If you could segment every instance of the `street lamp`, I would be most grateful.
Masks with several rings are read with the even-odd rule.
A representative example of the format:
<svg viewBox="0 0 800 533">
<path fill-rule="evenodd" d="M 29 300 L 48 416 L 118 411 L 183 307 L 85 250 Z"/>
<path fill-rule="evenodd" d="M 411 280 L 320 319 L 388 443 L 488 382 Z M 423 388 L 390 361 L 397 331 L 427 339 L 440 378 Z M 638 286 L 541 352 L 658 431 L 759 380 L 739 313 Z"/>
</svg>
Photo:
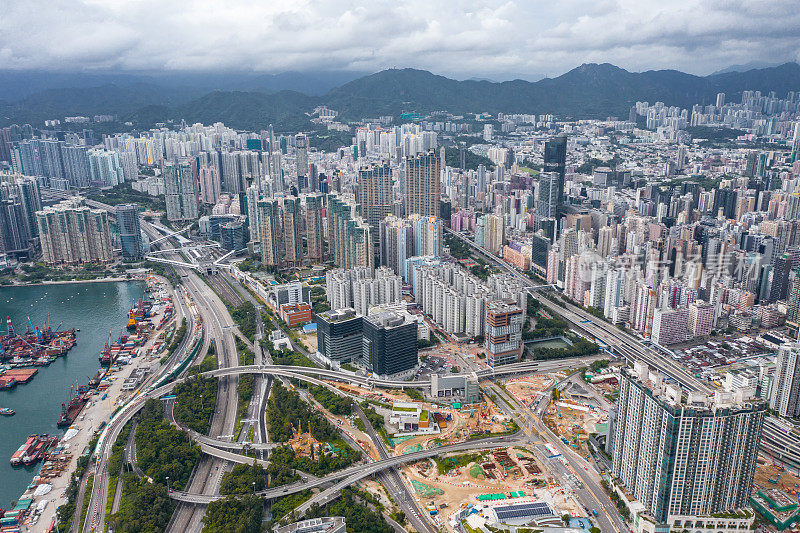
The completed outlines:
<svg viewBox="0 0 800 533">
<path fill-rule="evenodd" d="M 172 492 L 171 491 L 169 487 L 169 476 L 166 476 L 166 480 L 168 489 L 168 493 Z"/>
</svg>

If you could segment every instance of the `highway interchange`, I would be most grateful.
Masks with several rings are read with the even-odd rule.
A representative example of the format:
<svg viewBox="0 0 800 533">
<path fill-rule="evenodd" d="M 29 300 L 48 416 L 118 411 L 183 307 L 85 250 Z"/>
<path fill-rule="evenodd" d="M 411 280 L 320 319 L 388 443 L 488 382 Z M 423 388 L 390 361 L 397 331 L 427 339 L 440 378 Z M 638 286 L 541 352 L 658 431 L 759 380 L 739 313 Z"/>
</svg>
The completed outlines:
<svg viewBox="0 0 800 533">
<path fill-rule="evenodd" d="M 259 321 L 255 344 L 256 364 L 248 367 L 239 366 L 235 342 L 236 327 L 223 302 L 195 270 L 176 265 L 187 295 L 194 303 L 199 316 L 193 316 L 182 302 L 177 303 L 190 326 L 190 333 L 195 322 L 203 325 L 203 345 L 195 361 L 200 362 L 210 342 L 214 341 L 220 369 L 206 374 L 218 378 L 217 408 L 213 415 L 209 436 L 192 435 L 204 453 L 184 492 L 173 491 L 171 496 L 180 503 L 168 527 L 168 531 L 199 531 L 206 504 L 220 498 L 218 491 L 222 475 L 236 463 L 251 463 L 254 459 L 238 452 L 249 448 L 256 451 L 260 461 L 267 465 L 269 449 L 275 445 L 268 443 L 264 415 L 269 386 L 273 379 L 294 378 L 328 385 L 322 379 L 344 381 L 367 387 L 429 387 L 429 382 L 403 382 L 373 379 L 351 373 L 314 368 L 276 366 L 260 348 L 258 340 L 263 334 L 263 325 Z M 266 490 L 258 494 L 268 499 L 278 498 L 307 488 L 319 487 L 320 491 L 296 510 L 299 517 L 313 504 L 323 504 L 337 497 L 341 489 L 372 475 L 377 475 L 417 532 L 428 533 L 438 530 L 419 509 L 407 483 L 396 469 L 403 464 L 449 452 L 548 442 L 557 447 L 570 465 L 569 472 L 561 477 L 586 508 L 599 510 L 598 522 L 603 531 L 627 531 L 609 498 L 599 486 L 599 475 L 583 458 L 572 452 L 540 422 L 545 403 L 532 409 L 505 395 L 515 407 L 503 406 L 522 428 L 516 435 L 470 441 L 395 457 L 390 457 L 381 440 L 366 419 L 364 424 L 379 457 L 375 460 L 348 468 L 321 478 L 306 475 L 301 482 Z M 105 503 L 108 486 L 107 463 L 112 445 L 126 422 L 132 419 L 148 398 L 163 396 L 172 389 L 173 383 L 141 392 L 109 422 L 96 450 L 95 480 L 83 531 L 103 531 L 105 526 Z M 627 357 L 657 362 L 660 358 L 633 338 L 611 326 L 601 324 L 580 309 L 556 304 L 546 298 L 540 298 L 543 304 L 562 315 L 575 326 L 605 343 L 613 353 Z M 495 369 L 471 369 L 482 379 L 527 372 L 539 372 L 575 366 L 575 361 L 551 361 L 539 363 L 529 362 Z M 257 375 L 255 391 L 242 431 L 235 436 L 237 399 L 236 394 L 237 376 L 247 373 Z M 191 335 L 187 335 L 184 342 L 164 368 L 162 376 L 193 349 Z M 532 281 L 481 248 L 477 250 L 532 286 Z M 670 376 L 690 386 L 695 378 L 689 379 L 676 368 Z M 226 278 L 226 282 L 237 288 L 244 298 L 253 300 L 251 294 Z M 154 238 L 159 234 L 155 228 L 143 221 L 143 228 Z M 254 430 L 252 445 L 244 443 L 251 423 Z M 487 379 L 484 384 L 496 393 L 505 394 Z M 364 420 L 364 415 L 358 407 L 354 412 Z"/>
</svg>

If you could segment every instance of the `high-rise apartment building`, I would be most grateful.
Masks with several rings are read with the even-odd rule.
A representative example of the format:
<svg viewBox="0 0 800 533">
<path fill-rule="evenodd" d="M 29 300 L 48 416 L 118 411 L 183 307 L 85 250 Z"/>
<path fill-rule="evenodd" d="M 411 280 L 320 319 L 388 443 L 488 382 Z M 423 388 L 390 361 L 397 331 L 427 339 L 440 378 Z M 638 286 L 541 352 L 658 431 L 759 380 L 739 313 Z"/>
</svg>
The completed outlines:
<svg viewBox="0 0 800 533">
<path fill-rule="evenodd" d="M 417 256 L 424 256 L 435 258 L 441 256 L 442 232 L 443 234 L 442 221 L 432 216 L 412 215 L 404 219 L 389 214 L 379 225 L 379 237 L 380 259 L 381 264 L 387 266 L 407 280 L 406 263 L 409 258 Z"/>
<path fill-rule="evenodd" d="M 335 265 L 347 269 L 362 266 L 374 267 L 374 259 L 372 235 L 369 226 L 362 218 L 352 195 L 331 194 L 329 197 L 327 214 L 329 230 L 328 234 L 331 257 Z"/>
<path fill-rule="evenodd" d="M 196 220 L 199 215 L 197 187 L 195 178 L 191 167 L 187 161 L 178 163 L 165 163 L 164 168 L 164 179 L 166 212 L 168 221 L 183 221 Z"/>
<path fill-rule="evenodd" d="M 214 166 L 210 166 L 202 165 L 199 170 L 200 194 L 200 198 L 203 203 L 212 205 L 216 204 L 219 199 L 221 192 L 221 181 L 218 169 Z"/>
<path fill-rule="evenodd" d="M 796 343 L 780 345 L 776 360 L 775 373 L 770 400 L 770 408 L 777 412 L 778 416 L 793 418 L 800 416 L 800 346 Z"/>
<path fill-rule="evenodd" d="M 44 262 L 50 264 L 70 264 L 96 262 L 109 262 L 113 260 L 112 243 L 107 211 L 80 205 L 79 201 L 72 199 L 44 209 L 36 213 L 36 218 Z"/>
<path fill-rule="evenodd" d="M 386 266 L 396 273 L 402 275 L 405 267 L 405 263 L 408 258 L 415 256 L 414 250 L 413 225 L 407 220 L 390 215 L 379 223 L 379 238 L 380 262 L 382 266 Z"/>
<path fill-rule="evenodd" d="M 505 243 L 505 224 L 502 216 L 495 214 L 488 214 L 484 216 L 484 247 L 492 253 L 496 255 L 500 253 Z"/>
<path fill-rule="evenodd" d="M 402 279 L 385 266 L 373 270 L 367 267 L 360 267 L 351 269 L 336 269 L 326 272 L 326 292 L 328 300 L 332 309 L 354 308 L 358 314 L 365 315 L 369 313 L 371 307 L 378 305 L 398 303 L 402 300 Z"/>
<path fill-rule="evenodd" d="M 405 162 L 404 193 L 405 215 L 418 214 L 426 216 L 440 216 L 440 179 L 442 162 L 436 152 L 432 150 L 428 152 L 406 157 Z"/>
<path fill-rule="evenodd" d="M 654 343 L 662 346 L 666 346 L 685 341 L 687 337 L 689 314 L 689 309 L 685 308 L 674 309 L 668 308 L 666 309 L 655 309 L 653 314 L 651 338 Z"/>
<path fill-rule="evenodd" d="M 712 304 L 696 301 L 689 304 L 689 313 L 688 326 L 689 332 L 692 337 L 704 337 L 710 335 L 714 324 L 715 313 L 715 309 Z"/>
<path fill-rule="evenodd" d="M 294 196 L 282 198 L 282 205 L 281 209 L 283 222 L 283 234 L 279 237 L 283 240 L 284 250 L 284 264 L 291 267 L 298 267 L 303 264 L 302 219 L 301 201 L 299 197 Z"/>
<path fill-rule="evenodd" d="M 711 396 L 698 392 L 683 392 L 679 386 L 666 383 L 662 374 L 650 371 L 646 364 L 636 363 L 633 369 L 622 369 L 620 391 L 612 437 L 613 475 L 647 510 L 656 531 L 683 530 L 685 524 L 694 531 L 696 518 L 747 507 L 751 491 L 766 408 L 764 402 L 749 398 L 750 391 L 743 389 L 733 393 L 717 391 Z M 661 524 L 670 527 L 660 530 Z"/>
<path fill-rule="evenodd" d="M 282 222 L 280 214 L 280 200 L 277 198 L 266 198 L 258 201 L 258 206 L 261 240 L 261 260 L 263 265 L 270 267 L 278 267 L 282 266 L 281 244 Z"/>
<path fill-rule="evenodd" d="M 307 243 L 307 256 L 312 264 L 319 264 L 325 261 L 325 244 L 323 218 L 322 214 L 324 209 L 323 200 L 324 196 L 321 194 L 309 194 L 305 196 L 306 209 L 305 214 L 306 239 Z"/>
<path fill-rule="evenodd" d="M 142 258 L 142 240 L 138 208 L 137 204 L 121 204 L 114 207 L 116 216 L 122 254 L 124 259 L 136 260 Z"/>
<path fill-rule="evenodd" d="M 362 216 L 371 227 L 373 232 L 373 238 L 377 237 L 379 224 L 392 210 L 392 178 L 390 165 L 387 161 L 382 163 L 363 167 L 358 171 L 356 200 L 361 209 Z"/>
<path fill-rule="evenodd" d="M 8 257 L 18 258 L 28 257 L 31 251 L 31 235 L 28 230 L 27 222 L 23 205 L 18 196 L 12 196 L 5 199 L 0 199 L 0 253 L 4 254 Z"/>
</svg>

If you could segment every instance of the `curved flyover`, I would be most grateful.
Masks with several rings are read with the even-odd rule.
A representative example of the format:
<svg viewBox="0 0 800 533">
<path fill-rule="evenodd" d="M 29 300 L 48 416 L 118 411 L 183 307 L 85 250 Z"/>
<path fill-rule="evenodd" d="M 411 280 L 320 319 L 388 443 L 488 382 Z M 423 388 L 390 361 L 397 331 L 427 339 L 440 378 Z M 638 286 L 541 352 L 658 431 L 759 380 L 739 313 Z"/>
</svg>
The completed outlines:
<svg viewBox="0 0 800 533">
<path fill-rule="evenodd" d="M 331 487 L 313 499 L 317 501 L 334 494 L 343 488 L 382 470 L 403 464 L 420 460 L 446 453 L 520 444 L 522 440 L 516 434 L 507 437 L 487 438 L 424 450 L 373 462 L 366 465 L 362 464 L 349 467 L 314 480 L 298 482 L 269 489 L 255 493 L 267 499 L 273 499 L 320 486 L 333 481 L 339 481 Z M 226 497 L 221 495 L 205 495 L 174 491 L 170 495 L 172 499 L 191 503 L 206 504 Z M 226 452 L 225 458 L 232 461 L 243 460 L 250 463 L 255 459 Z"/>
</svg>

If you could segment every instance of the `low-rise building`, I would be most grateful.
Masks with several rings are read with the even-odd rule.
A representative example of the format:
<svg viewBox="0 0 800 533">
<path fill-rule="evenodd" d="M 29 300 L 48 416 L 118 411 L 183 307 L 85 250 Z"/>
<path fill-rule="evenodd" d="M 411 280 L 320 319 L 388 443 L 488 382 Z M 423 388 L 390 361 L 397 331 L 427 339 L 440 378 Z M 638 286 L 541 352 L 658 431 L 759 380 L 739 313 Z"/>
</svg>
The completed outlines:
<svg viewBox="0 0 800 533">
<path fill-rule="evenodd" d="M 346 533 L 346 522 L 344 517 L 322 517 L 302 521 L 287 525 L 276 529 L 276 533 Z"/>
<path fill-rule="evenodd" d="M 294 304 L 284 304 L 280 306 L 280 315 L 283 321 L 291 328 L 310 322 L 312 319 L 312 307 L 307 303 L 298 303 Z"/>
<path fill-rule="evenodd" d="M 474 372 L 466 375 L 461 375 L 431 374 L 431 397 L 435 399 L 444 400 L 458 400 L 466 404 L 479 402 L 481 398 L 477 375 Z"/>
</svg>

